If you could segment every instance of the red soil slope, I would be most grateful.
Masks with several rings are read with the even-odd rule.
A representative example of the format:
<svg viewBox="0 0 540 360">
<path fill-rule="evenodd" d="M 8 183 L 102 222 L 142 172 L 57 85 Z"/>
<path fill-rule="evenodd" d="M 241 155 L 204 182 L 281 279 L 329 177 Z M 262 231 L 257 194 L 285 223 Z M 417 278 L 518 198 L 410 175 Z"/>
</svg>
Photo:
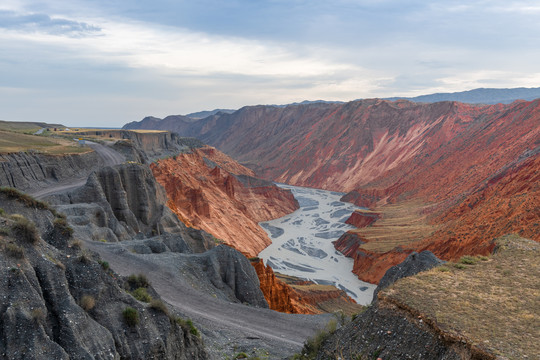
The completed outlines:
<svg viewBox="0 0 540 360">
<path fill-rule="evenodd" d="M 207 231 L 227 244 L 250 256 L 255 256 L 271 242 L 265 231 L 258 226 L 258 222 L 281 217 L 297 209 L 298 204 L 290 192 L 279 188 L 270 183 L 257 183 L 257 179 L 249 179 L 253 172 L 211 147 L 203 147 L 188 153 L 180 154 L 175 157 L 157 161 L 150 166 L 158 182 L 165 188 L 169 198 L 168 206 L 189 226 Z M 236 175 L 244 175 L 244 185 Z"/>
</svg>

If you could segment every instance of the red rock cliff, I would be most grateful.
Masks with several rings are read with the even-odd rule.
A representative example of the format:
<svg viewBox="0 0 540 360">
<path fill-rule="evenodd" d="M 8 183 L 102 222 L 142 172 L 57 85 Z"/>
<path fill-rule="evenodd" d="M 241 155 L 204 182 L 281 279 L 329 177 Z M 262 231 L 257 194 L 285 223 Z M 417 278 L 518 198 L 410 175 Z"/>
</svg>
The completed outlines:
<svg viewBox="0 0 540 360">
<path fill-rule="evenodd" d="M 255 256 L 271 242 L 265 231 L 258 226 L 258 222 L 281 217 L 297 209 L 298 205 L 290 191 L 281 189 L 270 183 L 265 183 L 260 186 L 246 186 L 236 176 L 240 175 L 248 178 L 253 175 L 252 171 L 242 166 L 222 153 L 210 147 L 204 147 L 170 158 L 152 163 L 151 168 L 157 180 L 165 189 L 169 198 L 168 205 L 187 225 L 204 230 L 238 250 L 250 256 Z"/>
<path fill-rule="evenodd" d="M 344 291 L 328 285 L 320 285 L 290 277 L 282 276 L 288 280 L 288 283 L 279 279 L 270 267 L 265 265 L 261 259 L 253 259 L 252 264 L 256 270 L 261 283 L 261 289 L 271 309 L 282 312 L 300 314 L 318 314 L 326 312 L 333 312 L 339 310 L 345 311 L 349 314 L 355 313 L 359 311 L 361 307 L 354 302 Z"/>
</svg>

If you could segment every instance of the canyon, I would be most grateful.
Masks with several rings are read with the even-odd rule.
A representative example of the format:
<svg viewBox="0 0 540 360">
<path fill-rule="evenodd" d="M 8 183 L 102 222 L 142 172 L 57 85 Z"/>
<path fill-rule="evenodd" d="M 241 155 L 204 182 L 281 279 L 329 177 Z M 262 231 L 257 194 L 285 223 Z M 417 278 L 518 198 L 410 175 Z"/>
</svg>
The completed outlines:
<svg viewBox="0 0 540 360">
<path fill-rule="evenodd" d="M 259 278 L 261 288 L 270 308 L 281 312 L 305 314 L 315 314 L 332 311 L 344 307 L 355 310 L 354 303 L 343 290 L 339 290 L 331 286 L 319 287 L 308 281 L 296 283 L 294 288 L 279 279 L 271 268 L 266 266 L 257 259 L 257 255 L 272 243 L 271 239 L 257 223 L 282 217 L 298 209 L 298 202 L 289 190 L 278 187 L 271 182 L 255 178 L 253 171 L 243 166 L 214 148 L 207 146 L 193 146 L 190 150 L 170 157 L 158 159 L 150 164 L 154 176 L 166 191 L 168 198 L 167 205 L 186 226 L 206 231 L 214 237 L 216 242 L 222 242 L 234 248 L 250 258 Z M 317 306 L 323 302 L 327 303 L 331 300 L 335 303 L 331 306 Z M 299 301 L 300 296 L 304 301 Z"/>
<path fill-rule="evenodd" d="M 203 141 L 160 130 L 82 130 L 76 135 L 89 140 L 90 149 L 58 155 L 29 152 L 2 153 L 0 219 L 4 230 L 0 236 L 0 258 L 4 264 L 2 286 L 10 298 L 0 303 L 4 321 L 0 331 L 0 350 L 15 358 L 22 356 L 20 343 L 4 341 L 8 333 L 23 332 L 36 341 L 27 353 L 66 358 L 93 352 L 117 357 L 214 358 L 232 357 L 243 351 L 255 357 L 284 358 L 301 349 L 302 343 L 325 325 L 332 316 L 326 313 L 341 309 L 341 314 L 354 315 L 352 322 L 323 340 L 319 359 L 330 353 L 367 356 L 401 354 L 431 358 L 494 358 L 494 351 L 535 355 L 534 345 L 509 348 L 503 343 L 477 347 L 478 338 L 467 327 L 467 317 L 459 326 L 464 336 L 445 326 L 455 319 L 428 307 L 423 300 L 448 301 L 450 287 L 477 287 L 475 278 L 497 276 L 494 285 L 514 286 L 523 276 L 522 301 L 532 300 L 530 289 L 537 288 L 537 251 L 540 240 L 540 100 L 491 105 L 473 105 L 454 102 L 423 103 L 370 99 L 343 103 L 318 102 L 285 106 L 254 106 L 226 112 L 212 112 L 205 118 L 178 117 L 145 119 L 140 126 L 173 127 L 183 135 L 196 136 Z M 280 234 L 293 214 L 302 214 L 297 223 L 327 216 L 338 218 L 334 228 L 316 229 L 329 243 L 315 245 L 307 228 L 292 237 L 299 252 L 329 257 L 344 254 L 358 279 L 377 284 L 375 304 L 363 312 L 342 289 L 275 272 L 287 262 L 275 255 L 290 248 Z M 148 304 L 136 298 L 128 280 L 138 272 L 147 275 L 146 291 L 154 301 Z M 322 193 L 330 189 L 332 209 L 315 209 L 301 192 Z M 130 325 L 120 315 L 128 306 L 140 315 L 140 325 Z M 24 218 L 37 229 L 30 242 L 25 242 L 20 222 Z M 288 185 L 275 186 L 274 181 L 314 188 L 292 193 Z M 487 293 L 482 300 L 466 300 L 490 310 Z M 531 324 L 529 311 L 519 315 L 524 325 Z M 11 188 L 17 188 L 47 201 L 36 200 Z M 191 319 L 202 335 L 188 326 L 187 317 Z M 509 287 L 498 299 L 511 298 Z M 410 344 L 431 343 L 429 350 Z M 373 339 L 367 342 L 356 342 L 357 336 Z M 536 314 L 534 304 L 523 306 Z M 91 295 L 96 306 L 85 303 Z M 69 332 L 68 341 L 57 335 Z M 521 264 L 513 269 L 513 258 Z M 264 251 L 276 251 L 273 258 Z"/>
<path fill-rule="evenodd" d="M 403 261 L 410 252 L 429 249 L 445 260 L 454 260 L 465 254 L 487 254 L 492 250 L 491 239 L 509 232 L 520 232 L 535 240 L 540 240 L 537 179 L 536 169 L 540 142 L 540 100 L 513 102 L 509 104 L 477 105 L 454 102 L 416 103 L 405 100 L 392 101 L 376 99 L 369 99 L 344 103 L 320 103 L 283 106 L 248 106 L 230 114 L 215 114 L 177 129 L 174 122 L 156 125 L 182 134 L 197 137 L 221 150 L 266 179 L 296 185 L 348 192 L 342 199 L 374 210 L 380 218 L 369 224 L 361 222 L 358 229 L 350 231 L 336 242 L 336 248 L 355 259 L 354 272 L 363 280 L 376 283 L 390 267 Z M 355 214 L 349 222 L 357 222 Z M 145 127 L 144 121 L 138 124 Z"/>
</svg>

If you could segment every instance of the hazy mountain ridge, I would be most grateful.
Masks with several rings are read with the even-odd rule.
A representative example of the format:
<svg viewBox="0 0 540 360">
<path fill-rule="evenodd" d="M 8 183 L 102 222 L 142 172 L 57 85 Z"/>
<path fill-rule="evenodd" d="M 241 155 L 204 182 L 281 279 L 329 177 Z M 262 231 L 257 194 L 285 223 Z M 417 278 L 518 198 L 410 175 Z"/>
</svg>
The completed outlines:
<svg viewBox="0 0 540 360">
<path fill-rule="evenodd" d="M 450 93 L 438 93 L 413 97 L 390 97 L 384 99 L 393 101 L 401 99 L 417 102 L 423 102 L 456 101 L 464 103 L 481 104 L 495 104 L 499 103 L 508 104 L 518 100 L 524 100 L 529 101 L 540 98 L 540 87 L 534 88 L 510 88 L 506 89 L 490 88 L 481 88 L 458 92 Z"/>
</svg>

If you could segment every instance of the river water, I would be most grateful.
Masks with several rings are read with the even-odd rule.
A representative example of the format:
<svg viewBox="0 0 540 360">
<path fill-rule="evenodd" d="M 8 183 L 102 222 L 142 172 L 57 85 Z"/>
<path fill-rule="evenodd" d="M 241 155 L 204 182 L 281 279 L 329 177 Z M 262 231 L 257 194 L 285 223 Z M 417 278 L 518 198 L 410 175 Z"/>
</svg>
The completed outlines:
<svg viewBox="0 0 540 360">
<path fill-rule="evenodd" d="M 282 218 L 260 223 L 272 240 L 272 244 L 262 251 L 259 256 L 277 272 L 313 281 L 318 284 L 331 284 L 343 290 L 360 304 L 367 304 L 371 302 L 375 285 L 361 281 L 351 272 L 353 267 L 353 260 L 346 257 L 334 248 L 332 241 L 336 240 L 346 231 L 355 227 L 344 223 L 353 211 L 359 208 L 352 204 L 339 201 L 343 193 L 334 192 L 317 189 L 278 184 L 281 188 L 290 189 L 300 205 L 300 209 Z"/>
</svg>

